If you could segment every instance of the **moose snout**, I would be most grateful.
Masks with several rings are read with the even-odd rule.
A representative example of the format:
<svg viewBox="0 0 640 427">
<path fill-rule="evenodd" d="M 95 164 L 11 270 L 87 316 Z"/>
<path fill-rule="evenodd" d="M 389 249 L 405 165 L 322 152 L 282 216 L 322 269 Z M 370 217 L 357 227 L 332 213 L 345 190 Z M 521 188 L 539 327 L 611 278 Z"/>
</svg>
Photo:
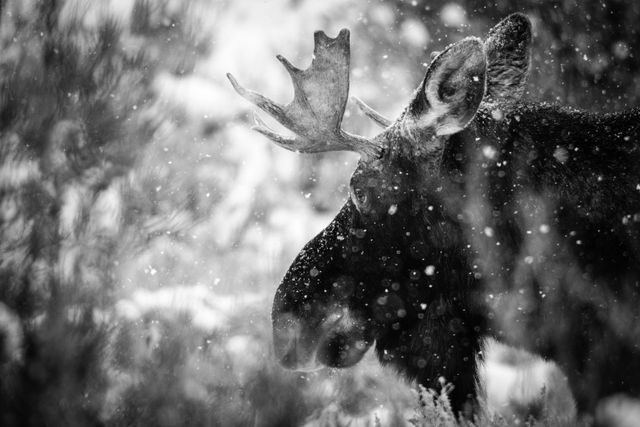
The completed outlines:
<svg viewBox="0 0 640 427">
<path fill-rule="evenodd" d="M 280 314 L 278 318 L 274 318 L 273 329 L 274 348 L 276 356 L 284 368 L 300 371 L 313 371 L 319 369 L 323 366 L 334 367 L 349 367 L 359 362 L 371 345 L 373 340 L 367 333 L 366 325 L 350 314 L 347 309 L 339 309 L 327 314 L 320 322 L 307 322 L 290 314 Z"/>
<path fill-rule="evenodd" d="M 308 332 L 300 320 L 289 314 L 284 314 L 273 321 L 273 337 L 275 356 L 282 366 L 288 369 L 307 372 L 320 369 L 321 367 L 316 358 L 317 344 L 314 334 Z"/>
</svg>

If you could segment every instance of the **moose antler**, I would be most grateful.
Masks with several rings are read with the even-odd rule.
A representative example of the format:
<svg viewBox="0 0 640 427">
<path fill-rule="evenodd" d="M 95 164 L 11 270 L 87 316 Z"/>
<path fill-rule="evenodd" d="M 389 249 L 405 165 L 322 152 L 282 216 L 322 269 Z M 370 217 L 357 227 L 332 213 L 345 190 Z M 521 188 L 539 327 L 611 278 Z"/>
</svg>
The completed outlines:
<svg viewBox="0 0 640 427">
<path fill-rule="evenodd" d="M 277 58 L 290 74 L 294 87 L 294 100 L 287 105 L 283 106 L 255 92 L 242 88 L 231 74 L 226 74 L 236 92 L 272 116 L 284 126 L 295 133 L 295 137 L 283 136 L 272 131 L 256 116 L 256 125 L 252 128 L 265 135 L 279 145 L 292 151 L 311 153 L 346 150 L 358 152 L 367 157 L 378 157 L 383 149 L 378 143 L 360 136 L 349 134 L 341 129 L 341 124 L 348 97 L 350 52 L 349 43 L 349 30 L 343 29 L 334 40 L 321 31 L 314 33 L 314 56 L 310 67 L 305 70 L 298 69 L 279 54 Z"/>
<path fill-rule="evenodd" d="M 385 117 L 374 109 L 368 105 L 363 101 L 357 97 L 353 96 L 351 98 L 356 104 L 363 114 L 370 118 L 376 123 L 382 127 L 385 128 L 391 125 L 393 121 Z"/>
</svg>

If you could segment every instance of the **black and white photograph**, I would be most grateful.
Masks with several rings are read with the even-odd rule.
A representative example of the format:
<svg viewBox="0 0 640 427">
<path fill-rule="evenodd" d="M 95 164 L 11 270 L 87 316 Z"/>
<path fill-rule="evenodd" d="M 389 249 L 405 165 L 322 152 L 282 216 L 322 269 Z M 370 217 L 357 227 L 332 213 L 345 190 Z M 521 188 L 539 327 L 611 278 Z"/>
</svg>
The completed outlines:
<svg viewBox="0 0 640 427">
<path fill-rule="evenodd" d="M 0 0 L 0 427 L 640 427 L 640 1 L 623 0 Z"/>
</svg>

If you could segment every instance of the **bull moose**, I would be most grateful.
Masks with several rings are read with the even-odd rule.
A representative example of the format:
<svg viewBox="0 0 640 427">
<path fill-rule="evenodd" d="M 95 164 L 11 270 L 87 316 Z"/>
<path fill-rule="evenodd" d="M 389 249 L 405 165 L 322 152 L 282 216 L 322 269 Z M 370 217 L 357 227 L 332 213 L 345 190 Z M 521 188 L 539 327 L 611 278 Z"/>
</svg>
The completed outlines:
<svg viewBox="0 0 640 427">
<path fill-rule="evenodd" d="M 531 24 L 526 16 L 513 13 L 493 28 L 485 41 L 469 36 L 436 54 L 407 108 L 392 122 L 361 103 L 362 109 L 385 129 L 370 139 L 342 131 L 341 123 L 348 96 L 349 32 L 343 29 L 335 39 L 316 31 L 313 61 L 308 69 L 300 70 L 278 55 L 292 79 L 295 93 L 292 102 L 285 107 L 241 86 L 228 74 L 235 90 L 291 130 L 295 136 L 278 135 L 257 118 L 256 130 L 288 150 L 309 153 L 340 150 L 356 151 L 361 157 L 350 182 L 350 196 L 333 221 L 300 251 L 275 294 L 272 313 L 275 353 L 284 367 L 300 370 L 353 366 L 374 343 L 378 359 L 428 387 L 437 387 L 440 376 L 455 385 L 449 398 L 455 411 L 472 409 L 477 393 L 477 364 L 482 362 L 483 338 L 488 336 L 534 352 L 558 363 L 567 375 L 580 412 L 592 412 L 600 398 L 615 393 L 640 394 L 640 109 L 612 114 L 595 114 L 561 106 L 522 101 L 530 65 Z"/>
</svg>

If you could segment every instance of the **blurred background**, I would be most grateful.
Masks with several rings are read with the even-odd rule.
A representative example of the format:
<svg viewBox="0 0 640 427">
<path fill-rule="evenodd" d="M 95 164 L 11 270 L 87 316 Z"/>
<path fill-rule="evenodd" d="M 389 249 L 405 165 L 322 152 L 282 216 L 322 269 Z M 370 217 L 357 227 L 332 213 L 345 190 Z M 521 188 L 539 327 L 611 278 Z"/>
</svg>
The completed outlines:
<svg viewBox="0 0 640 427">
<path fill-rule="evenodd" d="M 429 425 L 423 398 L 393 372 L 380 368 L 372 356 L 354 369 L 303 374 L 284 371 L 272 359 L 269 311 L 275 288 L 299 249 L 331 220 L 348 195 L 348 181 L 358 157 L 347 153 L 300 155 L 282 150 L 251 130 L 251 106 L 234 93 L 224 74 L 231 71 L 243 85 L 285 104 L 294 94 L 288 75 L 274 56 L 280 53 L 302 69 L 310 64 L 315 29 L 334 37 L 342 27 L 351 29 L 351 91 L 389 118 L 399 115 L 427 68 L 430 53 L 469 35 L 482 36 L 505 15 L 518 11 L 528 14 L 534 30 L 532 71 L 526 97 L 531 100 L 556 102 L 593 111 L 616 111 L 639 104 L 640 3 L 633 1 L 486 1 L 226 0 L 0 0 L 0 425 L 226 426 L 245 425 Z M 349 103 L 343 129 L 366 136 L 374 135 L 377 128 Z"/>
</svg>

